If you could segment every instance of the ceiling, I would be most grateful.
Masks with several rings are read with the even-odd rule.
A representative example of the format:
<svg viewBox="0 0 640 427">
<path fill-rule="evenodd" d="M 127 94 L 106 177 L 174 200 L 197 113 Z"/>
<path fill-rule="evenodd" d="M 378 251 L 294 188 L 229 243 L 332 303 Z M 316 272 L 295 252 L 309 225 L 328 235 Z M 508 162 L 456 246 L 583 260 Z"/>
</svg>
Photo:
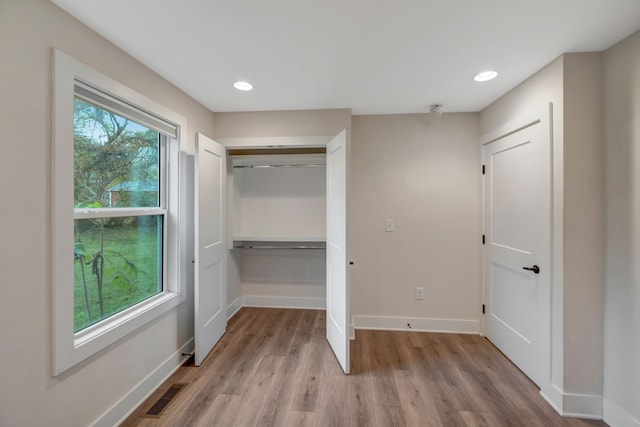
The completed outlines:
<svg viewBox="0 0 640 427">
<path fill-rule="evenodd" d="M 351 108 L 354 114 L 385 114 L 426 112 L 430 104 L 443 103 L 445 112 L 479 111 L 564 52 L 602 51 L 640 28 L 640 0 L 320 0 L 109 0 L 51 0 L 214 112 L 341 108 Z M 489 68 L 500 73 L 496 79 L 481 84 L 472 80 L 476 74 Z M 240 92 L 232 87 L 236 80 L 248 80 L 255 86 L 252 92 Z"/>
</svg>

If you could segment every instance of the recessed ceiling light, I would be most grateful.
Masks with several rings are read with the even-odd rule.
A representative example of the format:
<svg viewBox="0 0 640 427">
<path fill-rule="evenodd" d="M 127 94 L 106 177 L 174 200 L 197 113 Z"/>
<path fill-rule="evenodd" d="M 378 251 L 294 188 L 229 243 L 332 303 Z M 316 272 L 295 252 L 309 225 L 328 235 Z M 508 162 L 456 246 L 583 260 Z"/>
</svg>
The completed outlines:
<svg viewBox="0 0 640 427">
<path fill-rule="evenodd" d="M 251 83 L 244 81 L 237 81 L 234 83 L 234 87 L 239 90 L 244 91 L 249 91 L 253 89 L 253 85 Z"/>
<path fill-rule="evenodd" d="M 494 79 L 498 74 L 497 72 L 492 70 L 487 70 L 489 71 L 485 71 L 478 74 L 474 77 L 474 80 L 478 82 L 482 82 Z"/>
</svg>

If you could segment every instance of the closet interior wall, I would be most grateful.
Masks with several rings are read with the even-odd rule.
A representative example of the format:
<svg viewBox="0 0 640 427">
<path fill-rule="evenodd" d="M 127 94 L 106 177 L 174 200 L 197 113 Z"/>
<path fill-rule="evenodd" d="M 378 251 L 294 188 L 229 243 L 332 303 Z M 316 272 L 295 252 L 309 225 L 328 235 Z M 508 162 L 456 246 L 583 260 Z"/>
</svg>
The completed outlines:
<svg viewBox="0 0 640 427">
<path fill-rule="evenodd" d="M 230 278 L 239 282 L 243 306 L 325 308 L 326 254 L 325 247 L 326 225 L 326 177 L 325 154 L 316 150 L 294 154 L 282 154 L 283 150 L 229 151 L 228 169 L 229 201 L 229 224 Z"/>
</svg>

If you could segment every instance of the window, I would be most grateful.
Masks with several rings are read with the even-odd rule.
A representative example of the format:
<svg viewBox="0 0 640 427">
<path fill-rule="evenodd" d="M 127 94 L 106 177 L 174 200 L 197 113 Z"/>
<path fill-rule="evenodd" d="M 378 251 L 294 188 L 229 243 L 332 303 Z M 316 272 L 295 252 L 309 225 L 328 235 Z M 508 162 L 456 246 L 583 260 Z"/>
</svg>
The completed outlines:
<svg viewBox="0 0 640 427">
<path fill-rule="evenodd" d="M 74 333 L 84 329 L 162 292 L 163 288 L 162 266 L 164 257 L 163 242 L 166 210 L 164 204 L 166 188 L 161 185 L 166 158 L 162 155 L 166 139 L 162 134 L 92 103 L 92 97 L 79 96 L 77 89 L 74 104 Z"/>
<path fill-rule="evenodd" d="M 57 375 L 174 307 L 185 298 L 181 288 L 184 261 L 180 247 L 178 184 L 179 145 L 185 130 L 185 122 L 183 118 L 102 74 L 58 51 L 54 51 L 54 176 L 52 192 L 53 216 L 53 373 Z"/>
</svg>

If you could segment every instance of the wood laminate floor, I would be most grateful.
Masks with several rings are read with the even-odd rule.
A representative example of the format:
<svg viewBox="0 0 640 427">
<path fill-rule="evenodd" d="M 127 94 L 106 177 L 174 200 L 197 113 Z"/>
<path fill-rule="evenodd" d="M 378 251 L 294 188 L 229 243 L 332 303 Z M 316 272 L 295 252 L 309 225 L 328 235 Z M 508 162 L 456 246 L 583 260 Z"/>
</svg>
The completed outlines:
<svg viewBox="0 0 640 427">
<path fill-rule="evenodd" d="M 186 363 L 123 423 L 124 427 L 197 426 L 477 426 L 607 426 L 602 422 L 560 417 L 541 397 L 535 385 L 486 339 L 476 335 L 358 330 L 351 344 L 351 375 L 344 375 L 325 338 L 325 311 L 243 308 L 229 322 L 227 332 L 200 368 Z M 151 418 L 144 415 L 171 386 L 176 383 L 186 384 L 158 418 Z"/>
</svg>

